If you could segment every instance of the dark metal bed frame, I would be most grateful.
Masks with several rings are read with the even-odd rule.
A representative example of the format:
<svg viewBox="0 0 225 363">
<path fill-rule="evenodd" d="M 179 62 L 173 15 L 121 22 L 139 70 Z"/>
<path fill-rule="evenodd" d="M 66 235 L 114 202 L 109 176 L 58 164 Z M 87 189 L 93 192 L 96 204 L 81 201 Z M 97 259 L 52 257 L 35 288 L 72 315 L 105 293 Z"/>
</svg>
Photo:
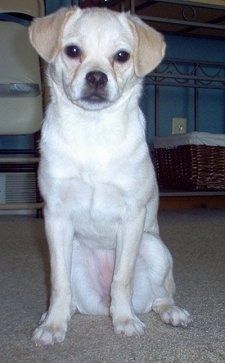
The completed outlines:
<svg viewBox="0 0 225 363">
<path fill-rule="evenodd" d="M 188 88 L 194 88 L 194 131 L 199 131 L 199 88 L 210 89 L 215 89 L 225 91 L 225 63 L 209 62 L 204 62 L 193 60 L 169 59 L 165 59 L 161 65 L 156 70 L 146 77 L 145 82 L 145 86 L 152 85 L 154 86 L 155 108 L 155 135 L 158 136 L 159 114 L 159 91 L 160 87 L 165 86 Z M 209 70 L 211 69 L 213 70 L 213 75 Z"/>
<path fill-rule="evenodd" d="M 168 24 L 172 26 L 171 30 L 173 33 L 187 35 L 193 35 L 193 31 L 205 29 L 210 30 L 211 34 L 209 32 L 207 36 L 213 36 L 212 31 L 217 30 L 218 32 L 216 33 L 218 37 L 225 37 L 225 1 L 224 6 L 216 4 L 213 4 L 180 0 L 148 0 L 144 1 L 136 0 L 131 0 L 130 3 L 131 12 L 140 15 L 142 19 L 148 22 L 159 24 Z M 157 6 L 157 11 L 155 15 L 152 15 L 156 6 Z M 181 27 L 179 30 L 175 30 L 176 26 Z M 144 11 L 147 14 L 143 14 Z"/>
</svg>

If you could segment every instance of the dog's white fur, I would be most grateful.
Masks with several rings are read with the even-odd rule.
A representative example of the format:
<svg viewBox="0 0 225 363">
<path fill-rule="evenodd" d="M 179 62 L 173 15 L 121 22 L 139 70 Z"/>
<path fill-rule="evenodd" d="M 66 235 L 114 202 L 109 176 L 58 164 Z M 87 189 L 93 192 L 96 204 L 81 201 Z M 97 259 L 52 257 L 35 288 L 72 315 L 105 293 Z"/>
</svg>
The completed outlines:
<svg viewBox="0 0 225 363">
<path fill-rule="evenodd" d="M 145 120 L 137 104 L 141 93 L 143 76 L 150 72 L 161 60 L 165 51 L 165 44 L 161 35 L 134 16 L 102 9 L 82 9 L 76 8 L 62 9 L 51 15 L 34 21 L 29 30 L 31 42 L 39 54 L 49 63 L 48 75 L 51 92 L 51 101 L 47 111 L 42 130 L 39 181 L 41 192 L 45 201 L 45 224 L 51 259 L 51 274 L 52 290 L 49 311 L 43 315 L 40 325 L 34 332 L 33 339 L 36 344 L 50 344 L 63 341 L 71 315 L 77 311 L 87 314 L 111 314 L 115 332 L 130 335 L 143 333 L 144 325 L 135 314 L 153 310 L 159 314 L 162 320 L 175 326 L 187 326 L 191 319 L 187 311 L 175 306 L 173 300 L 174 286 L 171 255 L 159 236 L 157 219 L 158 193 L 154 171 L 145 140 Z M 122 61 L 118 60 L 120 51 L 129 53 L 131 57 Z M 78 54 L 74 57 L 66 51 L 68 46 L 77 46 L 71 49 Z"/>
</svg>

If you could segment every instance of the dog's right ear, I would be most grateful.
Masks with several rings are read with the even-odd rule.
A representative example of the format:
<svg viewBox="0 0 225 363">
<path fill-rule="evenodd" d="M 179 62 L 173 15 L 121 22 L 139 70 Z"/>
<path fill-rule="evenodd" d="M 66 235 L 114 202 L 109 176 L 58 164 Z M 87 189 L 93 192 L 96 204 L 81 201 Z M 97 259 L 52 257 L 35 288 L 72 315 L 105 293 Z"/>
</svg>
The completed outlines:
<svg viewBox="0 0 225 363">
<path fill-rule="evenodd" d="M 66 8 L 63 8 L 50 15 L 41 18 L 37 18 L 33 20 L 29 28 L 29 35 L 30 41 L 32 45 L 38 53 L 45 61 L 49 63 L 55 58 L 58 53 L 60 49 L 60 41 L 64 26 L 69 17 L 79 10 L 79 9 L 75 7 L 70 9 Z"/>
</svg>

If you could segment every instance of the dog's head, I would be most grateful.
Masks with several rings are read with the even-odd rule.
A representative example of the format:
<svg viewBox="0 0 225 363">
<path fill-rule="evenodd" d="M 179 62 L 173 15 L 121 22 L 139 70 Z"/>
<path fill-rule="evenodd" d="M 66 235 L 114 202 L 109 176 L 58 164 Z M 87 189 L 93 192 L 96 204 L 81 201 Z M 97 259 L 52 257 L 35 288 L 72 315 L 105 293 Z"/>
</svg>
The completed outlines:
<svg viewBox="0 0 225 363">
<path fill-rule="evenodd" d="M 109 106 L 130 92 L 141 81 L 143 77 L 155 68 L 164 56 L 165 44 L 161 35 L 138 18 L 127 13 L 119 13 L 104 9 L 95 8 L 82 10 L 75 7 L 68 9 L 64 8 L 51 15 L 33 20 L 29 29 L 30 39 L 32 44 L 42 58 L 49 63 L 49 73 L 51 81 L 51 85 L 60 98 L 66 97 L 74 104 L 88 110 L 98 110 Z"/>
</svg>

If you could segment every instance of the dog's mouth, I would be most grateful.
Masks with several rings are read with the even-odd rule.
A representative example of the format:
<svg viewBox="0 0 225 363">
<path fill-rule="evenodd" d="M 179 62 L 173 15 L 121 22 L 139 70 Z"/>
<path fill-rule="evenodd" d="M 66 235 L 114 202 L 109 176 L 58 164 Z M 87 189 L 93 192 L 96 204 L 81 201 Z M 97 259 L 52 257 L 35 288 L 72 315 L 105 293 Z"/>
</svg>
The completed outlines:
<svg viewBox="0 0 225 363">
<path fill-rule="evenodd" d="M 79 105 L 86 109 L 97 110 L 102 109 L 106 107 L 110 104 L 110 101 L 106 94 L 100 94 L 97 92 L 95 93 L 93 93 L 83 94 L 79 100 L 79 102 L 77 103 L 81 104 Z"/>
<path fill-rule="evenodd" d="M 97 104 L 95 103 L 99 104 L 108 102 L 108 101 L 107 97 L 102 96 L 97 94 L 92 94 L 94 95 L 85 96 L 81 98 L 81 101 L 84 101 L 86 104 L 86 102 L 92 104 Z"/>
<path fill-rule="evenodd" d="M 69 98 L 72 103 L 86 110 L 91 110 L 89 111 L 96 110 L 100 110 L 108 107 L 111 103 L 110 99 L 106 96 L 95 94 L 91 94 L 93 95 L 81 95 L 80 97 L 76 98 L 70 96 Z"/>
</svg>

